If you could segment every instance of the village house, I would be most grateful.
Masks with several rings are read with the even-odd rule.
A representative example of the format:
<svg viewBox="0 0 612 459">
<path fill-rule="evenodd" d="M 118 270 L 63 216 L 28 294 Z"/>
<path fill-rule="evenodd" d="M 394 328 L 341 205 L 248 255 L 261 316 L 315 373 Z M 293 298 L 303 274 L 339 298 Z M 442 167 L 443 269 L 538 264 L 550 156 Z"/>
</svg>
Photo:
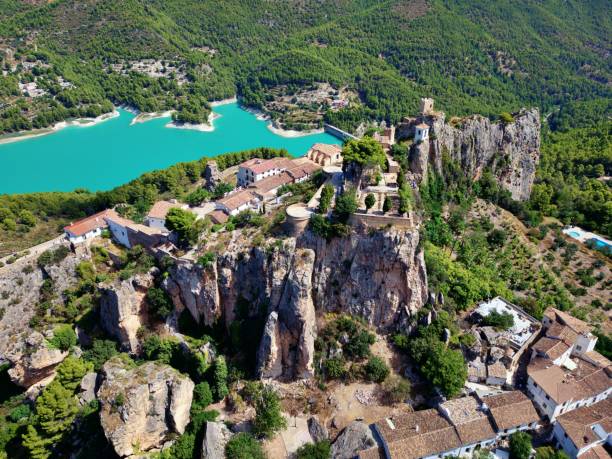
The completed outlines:
<svg viewBox="0 0 612 459">
<path fill-rule="evenodd" d="M 258 212 L 261 210 L 261 201 L 253 191 L 249 189 L 247 190 L 243 190 L 232 193 L 216 201 L 217 209 L 221 210 L 227 214 L 227 215 L 234 216 L 245 210 L 250 210 Z"/>
<path fill-rule="evenodd" d="M 612 400 L 606 399 L 587 407 L 583 407 L 564 414 L 558 417 L 553 432 L 557 445 L 563 449 L 572 459 L 580 458 L 589 459 L 606 459 L 611 457 L 602 445 L 612 445 Z"/>
<path fill-rule="evenodd" d="M 521 391 L 512 391 L 484 397 L 469 396 L 446 401 L 438 405 L 438 409 L 430 409 L 389 417 L 377 422 L 371 426 L 379 443 L 378 446 L 359 453 L 359 459 L 370 459 L 382 457 L 386 459 L 414 459 L 469 455 L 479 448 L 490 448 L 514 432 L 538 428 L 540 418 L 532 402 Z"/>
<path fill-rule="evenodd" d="M 188 206 L 180 204 L 175 200 L 171 201 L 159 201 L 154 204 L 148 213 L 145 218 L 145 224 L 150 227 L 159 229 L 163 230 L 167 230 L 165 224 L 166 216 L 170 209 L 177 208 L 186 209 Z"/>
<path fill-rule="evenodd" d="M 311 178 L 315 172 L 321 170 L 321 166 L 311 161 L 297 162 L 301 160 L 294 160 L 295 165 L 287 171 L 292 178 L 295 183 L 300 183 L 305 181 Z"/>
<path fill-rule="evenodd" d="M 343 160 L 342 155 L 342 150 L 341 146 L 332 144 L 315 143 L 305 155 L 308 159 L 321 166 L 328 166 L 341 164 Z"/>
<path fill-rule="evenodd" d="M 537 338 L 541 325 L 539 321 L 527 314 L 520 308 L 500 297 L 497 297 L 476 306 L 469 319 L 478 324 L 494 311 L 511 316 L 513 325 L 505 330 L 500 330 L 490 326 L 475 325 L 472 329 L 472 333 L 482 344 L 477 352 L 471 350 L 467 353 L 468 369 L 468 377 L 471 382 L 479 383 L 484 382 L 490 385 L 514 385 L 514 381 L 521 357 L 528 349 L 530 344 Z"/>
<path fill-rule="evenodd" d="M 165 232 L 158 228 L 154 228 L 133 222 L 134 221 L 121 217 L 116 213 L 105 217 L 109 229 L 114 239 L 120 244 L 130 249 L 136 245 L 141 245 L 145 247 L 152 247 L 164 241 L 166 238 Z"/>
<path fill-rule="evenodd" d="M 429 127 L 426 123 L 421 123 L 415 126 L 415 133 L 414 142 L 416 143 L 423 142 L 429 140 Z"/>
<path fill-rule="evenodd" d="M 245 187 L 271 176 L 280 174 L 286 170 L 291 168 L 295 165 L 290 159 L 282 157 L 268 159 L 254 158 L 241 163 L 239 166 L 237 177 L 237 182 L 238 186 Z"/>
<path fill-rule="evenodd" d="M 283 186 L 294 182 L 294 179 L 288 171 L 285 171 L 280 174 L 266 178 L 257 182 L 254 184 L 250 185 L 249 189 L 262 201 L 269 201 L 277 198 L 277 191 Z"/>
<path fill-rule="evenodd" d="M 109 226 L 104 218 L 119 215 L 112 209 L 107 209 L 77 221 L 68 226 L 64 227 L 64 231 L 69 241 L 74 244 L 78 244 L 101 235 L 103 230 Z"/>
<path fill-rule="evenodd" d="M 552 423 L 560 415 L 584 406 L 589 406 L 607 398 L 612 392 L 612 363 L 600 354 L 593 350 L 597 340 L 586 323 L 554 308 L 548 308 L 545 313 L 543 322 L 545 335 L 532 348 L 532 357 L 527 369 L 528 376 L 527 389 L 543 413 L 547 415 Z"/>
</svg>

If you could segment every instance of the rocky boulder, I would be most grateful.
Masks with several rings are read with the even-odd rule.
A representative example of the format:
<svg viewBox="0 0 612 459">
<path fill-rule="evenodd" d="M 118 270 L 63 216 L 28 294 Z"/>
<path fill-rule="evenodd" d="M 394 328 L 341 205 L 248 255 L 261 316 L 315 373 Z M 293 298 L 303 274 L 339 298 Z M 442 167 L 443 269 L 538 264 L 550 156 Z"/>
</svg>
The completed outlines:
<svg viewBox="0 0 612 459">
<path fill-rule="evenodd" d="M 225 459 L 225 447 L 231 438 L 233 434 L 225 424 L 221 422 L 206 422 L 206 432 L 203 440 L 202 449 L 202 459 Z"/>
<path fill-rule="evenodd" d="M 51 348 L 43 335 L 38 332 L 31 332 L 24 342 L 24 346 L 19 354 L 10 356 L 9 361 L 13 362 L 13 367 L 8 370 L 8 374 L 13 382 L 22 387 L 28 388 L 34 385 L 44 385 L 52 380 L 55 375 L 55 369 L 68 355 L 68 353 L 55 348 Z"/>
<path fill-rule="evenodd" d="M 129 352 L 137 352 L 138 348 L 137 331 L 145 323 L 146 315 L 146 303 L 145 298 L 147 290 L 153 285 L 154 279 L 153 273 L 148 273 L 135 276 L 126 280 L 100 286 L 100 315 L 102 327 L 120 342 L 123 349 Z"/>
<path fill-rule="evenodd" d="M 337 438 L 332 445 L 331 452 L 332 459 L 352 459 L 360 451 L 368 449 L 376 445 L 373 435 L 368 425 L 362 422 L 354 421 L 345 428 Z"/>
<path fill-rule="evenodd" d="M 126 457 L 142 452 L 158 451 L 167 441 L 177 434 L 183 434 L 189 421 L 189 413 L 193 395 L 194 383 L 188 378 L 169 366 L 155 362 L 148 362 L 143 365 L 136 367 L 119 357 L 114 357 L 105 364 L 102 371 L 103 381 L 97 393 L 97 397 L 101 403 L 100 419 L 105 435 L 120 457 Z"/>
<path fill-rule="evenodd" d="M 329 439 L 329 433 L 327 429 L 324 424 L 322 424 L 316 416 L 314 416 L 308 419 L 308 426 L 309 432 L 314 442 L 318 442 Z"/>
</svg>

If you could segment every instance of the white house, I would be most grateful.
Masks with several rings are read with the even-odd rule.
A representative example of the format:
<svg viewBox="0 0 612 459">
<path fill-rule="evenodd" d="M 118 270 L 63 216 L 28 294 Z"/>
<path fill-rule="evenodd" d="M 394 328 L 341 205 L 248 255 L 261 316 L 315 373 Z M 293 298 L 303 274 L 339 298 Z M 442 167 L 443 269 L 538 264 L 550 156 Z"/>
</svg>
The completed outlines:
<svg viewBox="0 0 612 459">
<path fill-rule="evenodd" d="M 108 226 L 105 218 L 111 216 L 119 216 L 113 209 L 107 209 L 77 221 L 68 226 L 64 227 L 64 231 L 69 241 L 74 244 L 82 243 L 90 239 L 101 235 L 103 230 L 107 228 Z"/>
<path fill-rule="evenodd" d="M 234 216 L 245 210 L 252 210 L 257 212 L 261 210 L 261 201 L 252 190 L 244 190 L 232 193 L 225 197 L 216 201 L 217 209 L 221 210 L 230 216 Z"/>
<path fill-rule="evenodd" d="M 553 430 L 553 434 L 557 444 L 573 459 L 579 458 L 586 454 L 585 458 L 610 458 L 603 445 L 612 445 L 612 400 L 607 399 L 587 407 L 583 407 L 559 416 Z"/>
<path fill-rule="evenodd" d="M 188 207 L 179 203 L 175 201 L 157 201 L 152 207 L 148 213 L 145 219 L 146 225 L 153 228 L 157 228 L 163 230 L 167 230 L 165 223 L 166 216 L 170 209 L 175 208 L 180 208 L 184 209 Z"/>
<path fill-rule="evenodd" d="M 544 314 L 543 323 L 545 334 L 532 348 L 532 357 L 527 369 L 527 388 L 533 399 L 552 422 L 560 415 L 580 407 L 591 405 L 607 398 L 612 391 L 612 363 L 594 350 L 597 339 L 590 331 L 588 324 L 554 308 L 548 308 Z"/>
<path fill-rule="evenodd" d="M 424 123 L 421 123 L 415 126 L 415 133 L 414 142 L 417 143 L 423 141 L 427 141 L 429 138 L 429 129 L 430 129 L 428 125 Z"/>
<path fill-rule="evenodd" d="M 145 247 L 150 247 L 162 242 L 165 238 L 165 232 L 158 228 L 152 228 L 132 221 L 117 214 L 105 217 L 109 229 L 115 241 L 124 246 L 130 248 L 136 245 L 141 245 Z"/>
<path fill-rule="evenodd" d="M 239 165 L 237 177 L 237 184 L 242 187 L 246 187 L 253 183 L 268 177 L 279 174 L 284 171 L 293 167 L 294 163 L 290 159 L 282 157 L 278 157 L 276 158 L 266 159 L 254 158 L 244 162 Z"/>
</svg>

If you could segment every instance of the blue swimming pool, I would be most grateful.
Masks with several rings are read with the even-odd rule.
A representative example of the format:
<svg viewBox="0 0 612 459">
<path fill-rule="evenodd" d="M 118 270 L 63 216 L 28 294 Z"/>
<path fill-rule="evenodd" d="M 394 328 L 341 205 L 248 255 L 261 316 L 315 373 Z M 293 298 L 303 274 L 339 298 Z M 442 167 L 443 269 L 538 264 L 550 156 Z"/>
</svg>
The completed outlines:
<svg viewBox="0 0 612 459">
<path fill-rule="evenodd" d="M 570 234 L 568 235 L 574 238 L 578 238 L 582 235 L 579 232 L 575 231 L 571 231 L 567 234 Z"/>
</svg>

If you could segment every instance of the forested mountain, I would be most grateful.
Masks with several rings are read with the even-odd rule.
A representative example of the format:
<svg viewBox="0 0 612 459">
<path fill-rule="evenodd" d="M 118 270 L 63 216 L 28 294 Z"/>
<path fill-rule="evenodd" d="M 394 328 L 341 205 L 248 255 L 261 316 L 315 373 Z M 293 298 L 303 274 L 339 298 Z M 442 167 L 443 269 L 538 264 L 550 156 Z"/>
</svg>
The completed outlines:
<svg viewBox="0 0 612 459">
<path fill-rule="evenodd" d="M 603 0 L 571 1 L 404 0 L 270 1 L 122 0 L 61 0 L 50 2 L 0 0 L 0 50 L 4 50 L 5 75 L 0 79 L 0 96 L 4 102 L 0 129 L 6 131 L 43 126 L 69 115 L 94 115 L 109 109 L 109 103 L 134 105 L 144 111 L 177 108 L 182 121 L 202 121 L 209 111 L 206 101 L 239 94 L 245 103 L 260 108 L 274 86 L 326 82 L 339 86 L 346 85 L 358 93 L 361 103 L 328 115 L 328 120 L 350 128 L 363 116 L 394 121 L 415 110 L 419 95 L 435 96 L 438 106 L 453 116 L 477 112 L 492 115 L 530 105 L 540 106 L 544 112 L 567 101 L 610 97 L 610 25 L 609 2 Z M 33 80 L 32 71 L 10 69 L 26 61 L 51 65 L 35 71 L 47 77 L 41 84 L 48 92 L 26 108 L 16 83 Z M 157 58 L 179 69 L 167 78 L 152 78 L 132 70 L 124 63 Z M 59 76 L 72 85 L 64 88 L 56 85 Z M 122 73 L 114 65 L 124 64 Z"/>
</svg>

